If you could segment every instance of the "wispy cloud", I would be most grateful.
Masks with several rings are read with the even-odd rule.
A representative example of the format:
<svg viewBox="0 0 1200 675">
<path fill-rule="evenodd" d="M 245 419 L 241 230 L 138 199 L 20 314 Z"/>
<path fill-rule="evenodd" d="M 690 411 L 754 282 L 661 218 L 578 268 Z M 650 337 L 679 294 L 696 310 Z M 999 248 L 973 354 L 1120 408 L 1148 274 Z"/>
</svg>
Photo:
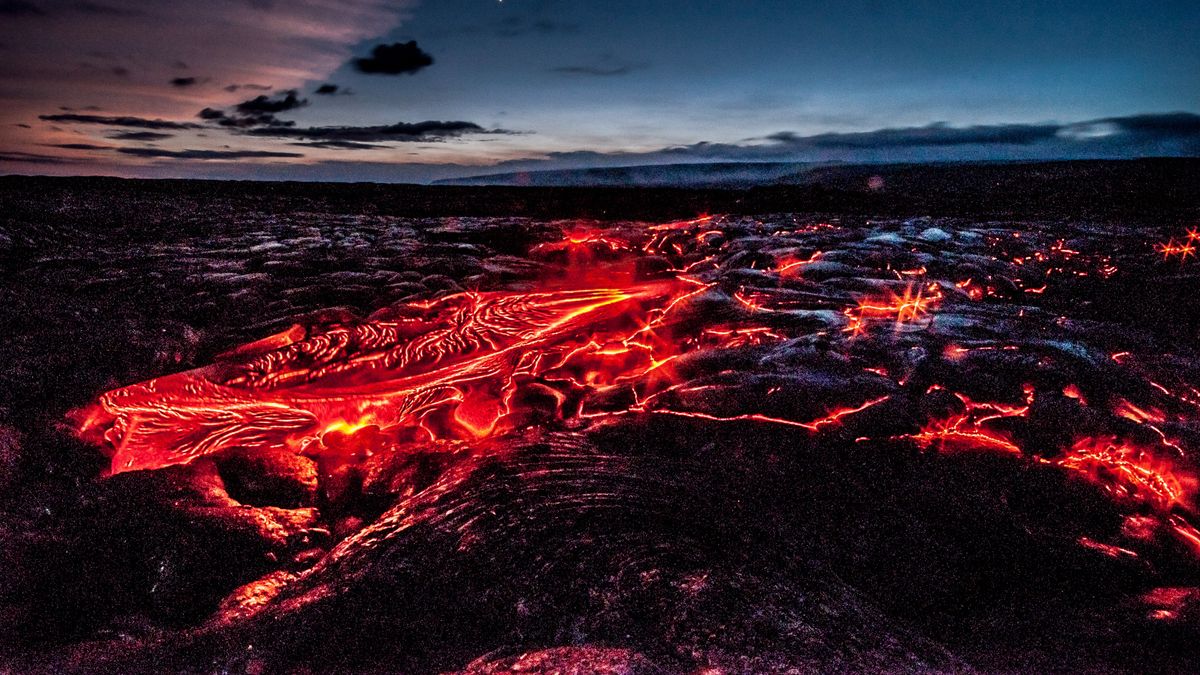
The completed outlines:
<svg viewBox="0 0 1200 675">
<path fill-rule="evenodd" d="M 22 164 L 52 165 L 75 164 L 80 163 L 81 160 L 73 158 L 55 155 L 10 151 L 0 151 L 0 162 L 6 162 Z"/>
<path fill-rule="evenodd" d="M 151 131 L 135 131 L 133 132 L 120 132 L 111 134 L 105 137 L 112 140 L 141 141 L 145 142 L 150 141 L 158 141 L 168 139 L 174 137 L 174 134 L 170 134 Z"/>
<path fill-rule="evenodd" d="M 1200 116 L 1189 111 L 1102 118 L 1072 123 L 974 125 L 960 128 L 941 123 L 917 127 L 887 128 L 864 132 L 830 133 L 806 135 L 783 131 L 740 143 L 701 142 L 640 152 L 600 152 L 585 150 L 545 153 L 540 156 L 501 161 L 486 172 L 587 168 L 692 162 L 795 162 L 820 161 L 870 162 L 1023 159 L 1118 158 L 1152 156 L 1200 156 Z M 1086 134 L 1078 133 L 1082 128 L 1100 131 Z"/>
<path fill-rule="evenodd" d="M 635 71 L 646 68 L 646 64 L 625 64 L 623 65 L 585 65 L 563 66 L 553 68 L 552 71 L 564 75 L 570 75 L 600 77 L 606 77 L 626 75 Z"/>
<path fill-rule="evenodd" d="M 108 116 L 72 113 L 38 115 L 39 120 L 57 123 L 99 125 L 148 129 L 161 129 L 180 130 L 201 128 L 200 124 L 159 119 L 152 119 L 130 116 Z"/>
<path fill-rule="evenodd" d="M 263 95 L 238 103 L 235 107 L 236 111 L 243 114 L 272 113 L 279 113 L 293 110 L 309 105 L 309 100 L 298 98 L 298 92 L 293 89 L 274 97 Z"/>
<path fill-rule="evenodd" d="M 93 151 L 102 150 L 109 150 L 116 149 L 112 146 L 106 146 L 84 143 L 64 143 L 60 144 L 48 144 L 48 147 L 52 147 L 75 150 Z"/>
<path fill-rule="evenodd" d="M 291 145 L 306 147 L 329 149 L 358 150 L 376 150 L 388 148 L 384 145 L 341 140 L 327 140 L 325 141 L 297 142 L 291 143 Z"/>
<path fill-rule="evenodd" d="M 351 58 L 357 44 L 383 36 L 404 18 L 417 0 L 290 0 L 286 2 L 251 0 L 207 0 L 203 3 L 151 2 L 144 0 L 0 0 L 0 40 L 5 46 L 5 59 L 0 71 L 0 126 L 32 123 L 28 132 L 6 134 L 4 150 L 30 151 L 43 144 L 70 140 L 50 125 L 89 124 L 175 130 L 199 129 L 188 121 L 201 108 L 225 109 L 249 98 L 244 93 L 296 88 L 327 76 Z M 60 105 L 79 108 L 101 101 L 112 114 L 111 120 L 39 119 L 40 115 Z M 136 123 L 140 119 L 175 123 L 158 125 Z"/>
<path fill-rule="evenodd" d="M 248 159 L 279 158 L 299 158 L 305 156 L 300 153 L 248 150 L 211 150 L 191 149 L 176 151 L 151 148 L 120 148 L 115 150 L 121 154 L 151 158 L 164 158 L 184 160 L 223 160 Z"/>
<path fill-rule="evenodd" d="M 498 134 L 505 135 L 513 133 L 500 129 L 486 129 L 478 124 L 462 121 L 425 121 L 413 123 L 399 123 L 388 125 L 364 126 L 339 126 L 292 128 L 257 128 L 246 131 L 248 135 L 264 137 L 292 138 L 318 141 L 401 142 L 429 141 L 471 134 Z"/>
</svg>

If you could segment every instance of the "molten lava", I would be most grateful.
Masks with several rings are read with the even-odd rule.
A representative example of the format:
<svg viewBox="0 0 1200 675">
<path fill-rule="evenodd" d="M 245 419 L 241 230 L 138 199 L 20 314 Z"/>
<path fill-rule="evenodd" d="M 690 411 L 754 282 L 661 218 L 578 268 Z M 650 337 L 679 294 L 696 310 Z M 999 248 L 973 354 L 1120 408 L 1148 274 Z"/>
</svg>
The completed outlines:
<svg viewBox="0 0 1200 675">
<path fill-rule="evenodd" d="M 1193 506 L 1197 483 L 1196 478 L 1178 470 L 1170 463 L 1147 449 L 1109 439 L 1084 439 L 1075 444 L 1065 455 L 1054 462 L 1058 466 L 1080 472 L 1119 498 L 1144 503 L 1163 511 L 1168 511 L 1176 505 Z"/>
<path fill-rule="evenodd" d="M 542 380 L 600 386 L 659 366 L 670 353 L 659 348 L 668 344 L 656 331 L 664 329 L 670 302 L 696 289 L 667 282 L 617 289 L 570 290 L 536 293 L 466 293 L 392 308 L 385 317 L 355 324 L 291 330 L 239 349 L 210 366 L 109 391 L 84 415 L 83 434 L 112 448 L 112 472 L 160 468 L 233 447 L 307 449 L 331 435 L 349 436 L 370 425 L 387 433 L 420 427 L 435 435 L 476 438 L 492 434 L 510 412 L 510 401 L 521 384 Z"/>
<path fill-rule="evenodd" d="M 856 336 L 861 334 L 866 330 L 868 323 L 873 320 L 885 320 L 894 322 L 895 328 L 900 329 L 903 325 L 919 322 L 929 314 L 931 308 L 941 301 L 942 295 L 936 284 L 930 284 L 926 287 L 909 283 L 901 294 L 893 294 L 882 300 L 871 300 L 860 302 L 856 307 L 848 308 L 843 312 L 848 319 L 848 325 L 844 330 Z"/>
<path fill-rule="evenodd" d="M 981 306 L 1011 297 L 1044 299 L 1052 274 L 1108 276 L 1116 271 L 1109 257 L 1080 253 L 1057 239 L 1033 250 L 1019 237 L 993 237 L 991 246 L 1019 247 L 1010 264 L 1028 275 L 1001 288 L 994 275 L 931 277 L 934 264 L 881 265 L 874 284 L 839 283 L 827 288 L 805 279 L 806 269 L 832 256 L 793 244 L 770 256 L 750 257 L 718 219 L 708 217 L 634 229 L 571 227 L 560 240 L 539 244 L 530 252 L 560 268 L 523 291 L 469 292 L 398 304 L 362 320 L 294 327 L 221 355 L 212 365 L 108 391 L 80 414 L 79 434 L 108 450 L 112 473 L 165 467 L 226 450 L 260 447 L 342 457 L 406 451 L 420 440 L 453 439 L 470 442 L 528 425 L 575 420 L 577 426 L 641 416 L 668 416 L 708 423 L 777 425 L 812 435 L 834 433 L 859 415 L 868 417 L 929 396 L 941 401 L 905 435 L 891 430 L 857 440 L 906 441 L 937 452 L 986 451 L 1080 475 L 1130 509 L 1140 532 L 1161 526 L 1184 544 L 1200 552 L 1200 533 L 1191 525 L 1197 484 L 1178 439 L 1168 438 L 1171 404 L 1194 404 L 1200 394 L 1180 394 L 1147 379 L 1151 397 L 1091 396 L 1071 382 L 1025 383 L 1023 403 L 974 400 L 941 383 L 910 384 L 904 366 L 877 348 L 908 340 L 913 354 L 935 354 L 947 368 L 963 368 L 982 356 L 1024 357 L 1024 347 L 1043 343 L 978 339 L 964 328 Z M 800 412 L 771 402 L 809 394 L 775 385 L 728 403 L 748 381 L 732 368 L 716 373 L 735 385 L 689 381 L 684 372 L 692 354 L 707 358 L 722 352 L 760 355 L 792 344 L 792 355 L 809 345 L 838 354 L 843 366 L 891 387 L 868 392 L 850 387 L 835 400 L 817 400 Z M 1084 437 L 1068 447 L 1031 447 L 1016 429 L 1029 424 L 1037 390 L 1089 409 L 1093 397 L 1121 434 Z M 1183 259 L 1194 256 L 1194 232 L 1183 243 L 1167 242 L 1158 252 Z M 771 233 L 771 238 L 816 236 L 837 227 L 824 224 Z M 1122 547 L 1085 537 L 1081 546 L 1123 556 Z M 1124 369 L 1129 352 L 1116 352 L 1104 360 Z M 933 319 L 950 311 L 943 337 Z"/>
</svg>

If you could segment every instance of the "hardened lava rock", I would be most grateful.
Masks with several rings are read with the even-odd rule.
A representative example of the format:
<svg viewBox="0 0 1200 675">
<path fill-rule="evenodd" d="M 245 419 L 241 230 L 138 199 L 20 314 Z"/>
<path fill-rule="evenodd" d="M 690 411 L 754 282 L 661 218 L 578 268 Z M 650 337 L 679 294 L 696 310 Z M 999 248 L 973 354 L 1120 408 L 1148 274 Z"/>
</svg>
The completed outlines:
<svg viewBox="0 0 1200 675">
<path fill-rule="evenodd" d="M 1195 448 L 1200 447 L 1200 359 L 1194 350 L 1199 237 L 1181 226 L 766 215 L 663 222 L 424 219 L 299 213 L 247 216 L 218 239 L 165 234 L 136 246 L 115 232 L 65 238 L 16 273 L 42 300 L 18 305 L 71 355 L 42 355 L 31 340 L 16 341 L 22 378 L 40 368 L 25 402 L 0 401 L 12 419 L 12 497 L 3 512 L 5 587 L 0 624 L 15 631 L 15 670 L 71 672 L 926 672 L 1186 670 L 1195 658 L 1200 569 Z"/>
</svg>

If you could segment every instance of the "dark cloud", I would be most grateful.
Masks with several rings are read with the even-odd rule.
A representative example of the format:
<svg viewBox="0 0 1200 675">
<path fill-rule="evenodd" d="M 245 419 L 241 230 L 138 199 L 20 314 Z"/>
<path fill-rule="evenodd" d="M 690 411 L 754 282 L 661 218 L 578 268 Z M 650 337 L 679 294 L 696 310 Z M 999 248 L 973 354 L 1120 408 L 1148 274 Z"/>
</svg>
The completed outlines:
<svg viewBox="0 0 1200 675">
<path fill-rule="evenodd" d="M 212 122 L 216 122 L 219 126 L 236 129 L 246 129 L 257 127 L 281 128 L 294 126 L 296 122 L 281 120 L 271 113 L 253 113 L 249 114 L 235 113 L 231 115 L 222 110 L 211 108 L 204 108 L 196 115 L 200 118 Z"/>
<path fill-rule="evenodd" d="M 300 108 L 309 105 L 308 99 L 299 99 L 297 90 L 290 90 L 281 94 L 276 98 L 272 98 L 266 95 L 260 95 L 254 98 L 240 103 L 234 107 L 237 112 L 244 115 L 269 114 L 275 114 Z"/>
<path fill-rule="evenodd" d="M 170 80 L 170 85 L 177 87 L 188 87 L 196 85 L 198 82 L 198 78 L 189 76 L 190 77 L 177 77 Z"/>
<path fill-rule="evenodd" d="M 0 162 L 28 163 L 51 164 L 75 164 L 79 162 L 79 159 L 50 155 L 45 155 L 33 153 L 0 151 Z"/>
<path fill-rule="evenodd" d="M 327 149 L 339 149 L 360 150 L 383 149 L 390 147 L 385 145 L 374 144 L 340 140 L 330 140 L 328 141 L 320 141 L 291 143 L 294 145 L 304 147 L 311 147 Z"/>
<path fill-rule="evenodd" d="M 173 137 L 173 134 L 162 133 L 150 131 L 139 131 L 135 132 L 124 132 L 108 135 L 107 138 L 114 140 L 143 141 L 155 141 L 168 139 Z"/>
<path fill-rule="evenodd" d="M 278 129 L 294 127 L 296 122 L 288 120 L 281 120 L 269 112 L 249 115 L 238 115 L 226 117 L 218 122 L 221 126 L 240 129 L 255 128 L 267 128 Z"/>
<path fill-rule="evenodd" d="M 113 146 L 106 146 L 84 143 L 65 143 L 61 144 L 47 144 L 46 147 L 52 147 L 76 150 L 109 150 L 114 149 Z"/>
<path fill-rule="evenodd" d="M 631 64 L 627 65 L 605 66 L 565 66 L 553 68 L 552 71 L 560 74 L 584 76 L 604 77 L 625 75 L 645 67 L 644 65 L 636 64 Z"/>
<path fill-rule="evenodd" d="M 236 105 L 231 113 L 213 108 L 204 108 L 198 113 L 198 117 L 227 128 L 246 129 L 257 127 L 281 128 L 294 126 L 296 122 L 280 120 L 275 113 L 290 111 L 309 105 L 308 99 L 299 99 L 297 90 L 290 90 L 273 96 L 261 95 Z"/>
<path fill-rule="evenodd" d="M 17 123 L 13 125 L 17 127 L 19 128 L 30 129 L 32 129 L 31 125 L 23 123 Z"/>
<path fill-rule="evenodd" d="M 1106 118 L 1096 121 L 1100 123 L 1112 124 L 1125 132 L 1165 136 L 1180 135 L 1195 136 L 1200 134 L 1200 115 L 1183 112 L 1173 112 L 1175 113 L 1147 114 L 1119 117 Z"/>
<path fill-rule="evenodd" d="M 829 133 L 816 135 L 800 136 L 790 132 L 777 133 L 767 138 L 782 145 L 792 145 L 817 148 L 871 148 L 1008 144 L 1025 145 L 1054 138 L 1062 126 L 1054 124 L 1030 125 L 1026 124 L 982 125 L 963 127 L 951 127 L 944 123 L 936 123 L 924 127 L 890 128 L 858 133 Z"/>
<path fill-rule="evenodd" d="M 105 116 L 85 114 L 65 113 L 67 114 L 40 115 L 38 119 L 51 122 L 81 124 L 90 124 L 134 128 L 164 130 L 181 130 L 202 128 L 198 124 L 157 119 L 151 119 L 128 116 Z"/>
<path fill-rule="evenodd" d="M 1183 139 L 1200 136 L 1200 115 L 1184 112 L 1103 118 L 1070 124 L 1006 124 L 951 127 L 944 123 L 937 123 L 921 127 L 891 128 L 852 133 L 829 133 L 803 136 L 790 132 L 780 132 L 766 138 L 783 148 L 804 149 L 855 149 L 930 148 L 956 146 L 1028 146 L 1064 140 L 1079 142 L 1091 139 L 1146 140 L 1154 138 L 1168 138 Z"/>
<path fill-rule="evenodd" d="M 314 92 L 316 95 L 334 95 L 344 91 L 338 85 L 330 83 L 326 83 L 319 86 Z"/>
<path fill-rule="evenodd" d="M 489 169 L 512 171 L 597 168 L 703 162 L 806 162 L 810 161 L 895 162 L 1005 160 L 1096 159 L 1159 156 L 1200 156 L 1200 115 L 1181 112 L 1104 118 L 1069 124 L 1007 124 L 952 127 L 942 124 L 905 128 L 891 128 L 862 132 L 804 135 L 784 131 L 743 143 L 697 143 L 643 152 L 611 152 L 580 151 L 544 153 L 541 157 L 502 161 Z"/>
<path fill-rule="evenodd" d="M 503 130 L 488 130 L 476 124 L 463 121 L 424 121 L 416 123 L 400 123 L 388 125 L 352 127 L 347 126 L 293 128 L 256 128 L 245 132 L 251 135 L 259 136 L 293 138 L 317 141 L 400 142 L 431 141 L 469 134 L 504 134 L 513 133 Z"/>
<path fill-rule="evenodd" d="M 412 74 L 433 64 L 433 58 L 419 47 L 415 41 L 410 41 L 405 43 L 382 44 L 374 47 L 370 57 L 354 59 L 352 63 L 359 72 L 370 74 L 396 75 L 403 74 Z"/>
<path fill-rule="evenodd" d="M 33 3 L 25 0 L 0 0 L 0 16 L 37 16 L 44 15 L 45 11 Z"/>
<path fill-rule="evenodd" d="M 224 160 L 258 158 L 301 158 L 304 154 L 285 152 L 241 150 L 202 150 L 190 149 L 178 151 L 165 150 L 154 148 L 120 148 L 116 151 L 123 154 L 141 157 L 157 158 L 209 160 Z"/>
<path fill-rule="evenodd" d="M 79 0 L 65 5 L 59 5 L 55 12 L 63 9 L 89 15 L 123 17 L 142 16 L 146 13 L 136 9 L 115 6 L 90 0 Z M 0 0 L 0 15 L 44 15 L 48 13 L 42 7 L 26 0 Z"/>
<path fill-rule="evenodd" d="M 268 85 L 252 84 L 231 84 L 224 87 L 224 90 L 230 92 L 235 92 L 242 89 L 257 91 L 268 91 L 274 88 Z"/>
<path fill-rule="evenodd" d="M 459 164 L 399 163 L 393 160 L 330 159 L 313 162 L 253 162 L 199 163 L 188 166 L 187 176 L 193 178 L 237 179 L 260 180 L 294 180 L 343 182 L 349 180 L 385 183 L 427 183 L 433 180 L 459 177 L 479 172 L 479 167 Z"/>
</svg>

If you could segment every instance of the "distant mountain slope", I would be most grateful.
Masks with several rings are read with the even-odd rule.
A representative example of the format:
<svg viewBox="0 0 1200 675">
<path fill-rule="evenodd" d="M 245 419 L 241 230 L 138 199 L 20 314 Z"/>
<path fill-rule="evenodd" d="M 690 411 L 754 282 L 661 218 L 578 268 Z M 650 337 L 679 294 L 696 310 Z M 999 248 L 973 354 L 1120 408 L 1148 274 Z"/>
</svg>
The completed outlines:
<svg viewBox="0 0 1200 675">
<path fill-rule="evenodd" d="M 785 177 L 799 174 L 812 165 L 807 163 L 763 163 L 723 162 L 633 166 L 606 168 L 551 170 L 503 173 L 435 181 L 439 185 L 486 185 L 509 186 L 564 187 L 584 186 L 589 187 L 721 187 L 740 188 L 774 182 Z"/>
<path fill-rule="evenodd" d="M 101 213 L 106 223 L 110 212 L 144 215 L 129 226 L 138 230 L 196 228 L 196 213 L 243 207 L 246 202 L 274 215 L 305 212 L 418 218 L 501 217 L 662 220 L 691 218 L 699 214 L 753 214 L 810 212 L 877 217 L 942 216 L 1006 219 L 1094 219 L 1137 223 L 1167 221 L 1191 226 L 1200 222 L 1200 158 L 1153 158 L 1134 160 L 1082 160 L 1054 162 L 791 166 L 792 172 L 764 184 L 740 189 L 735 186 L 578 186 L 525 187 L 512 185 L 440 186 L 398 184 L 174 180 L 134 180 L 94 177 L 60 178 L 0 175 L 0 271 L 23 260 L 16 247 L 5 250 L 4 242 L 37 241 L 76 218 L 89 222 Z M 513 222 L 512 231 L 489 245 L 498 250 L 521 244 L 523 225 Z M 24 224 L 15 230 L 4 225 L 19 221 Z"/>
<path fill-rule="evenodd" d="M 803 190 L 810 208 L 834 208 L 835 204 L 825 202 L 834 195 L 853 196 L 857 206 L 905 203 L 924 210 L 943 200 L 977 204 L 979 199 L 1048 204 L 1070 202 L 1074 196 L 1086 204 L 1131 198 L 1150 187 L 1173 200 L 1187 201 L 1186 193 L 1195 188 L 1200 158 L 1149 158 L 1132 160 L 999 161 L 849 164 L 845 163 L 718 163 L 657 165 L 502 173 L 438 181 L 434 185 L 566 188 L 639 188 L 713 190 L 751 190 L 760 197 L 768 193 L 777 196 Z M 1150 208 L 1153 200 L 1135 200 Z"/>
</svg>

